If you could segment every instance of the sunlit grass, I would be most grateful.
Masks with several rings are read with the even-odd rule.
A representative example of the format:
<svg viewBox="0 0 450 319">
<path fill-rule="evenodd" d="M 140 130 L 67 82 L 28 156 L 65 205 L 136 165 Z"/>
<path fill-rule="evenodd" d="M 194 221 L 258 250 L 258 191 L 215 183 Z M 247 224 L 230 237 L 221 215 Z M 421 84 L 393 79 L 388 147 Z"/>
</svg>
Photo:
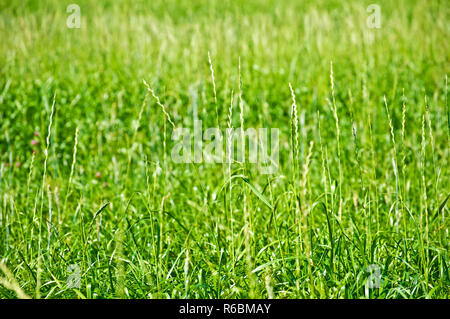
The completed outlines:
<svg viewBox="0 0 450 319">
<path fill-rule="evenodd" d="M 69 29 L 66 25 L 68 1 L 4 1 L 0 2 L 0 298 L 302 298 L 449 298 L 448 248 L 449 142 L 450 133 L 447 82 L 450 59 L 447 46 L 449 5 L 444 1 L 380 1 L 381 29 L 367 28 L 368 2 L 354 1 L 77 1 L 81 9 L 81 29 Z M 194 107 L 205 128 L 280 128 L 280 165 L 275 174 L 264 175 L 252 163 L 174 163 L 171 158 L 173 127 L 194 128 Z M 73 289 L 67 284 L 74 268 L 79 266 L 81 286 Z M 381 275 L 380 288 L 369 288 L 367 279 L 378 268 Z"/>
</svg>

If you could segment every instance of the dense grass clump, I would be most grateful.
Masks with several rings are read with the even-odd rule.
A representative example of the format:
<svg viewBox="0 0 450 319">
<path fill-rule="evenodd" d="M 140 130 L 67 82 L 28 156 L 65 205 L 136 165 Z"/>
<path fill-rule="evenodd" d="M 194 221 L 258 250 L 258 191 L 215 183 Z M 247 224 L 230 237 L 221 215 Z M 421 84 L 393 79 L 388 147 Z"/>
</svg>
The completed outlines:
<svg viewBox="0 0 450 319">
<path fill-rule="evenodd" d="M 0 1 L 0 298 L 418 298 L 449 298 L 449 173 L 448 39 L 450 34 L 448 1 L 377 1 L 381 12 L 381 28 L 368 28 L 366 7 L 373 1 L 226 1 L 76 1 L 81 10 L 81 28 L 68 28 L 66 7 L 74 1 L 29 1 Z M 194 129 L 194 112 L 205 128 L 279 128 L 279 166 L 274 174 L 263 174 L 253 163 L 176 163 L 171 159 L 173 129 L 180 127 Z"/>
</svg>

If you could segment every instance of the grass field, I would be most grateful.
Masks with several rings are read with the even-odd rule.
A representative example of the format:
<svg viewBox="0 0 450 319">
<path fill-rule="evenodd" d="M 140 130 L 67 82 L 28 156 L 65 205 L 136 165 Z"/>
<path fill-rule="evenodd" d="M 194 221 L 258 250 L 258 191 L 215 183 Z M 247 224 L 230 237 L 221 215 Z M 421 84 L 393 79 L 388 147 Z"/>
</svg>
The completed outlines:
<svg viewBox="0 0 450 319">
<path fill-rule="evenodd" d="M 450 6 L 448 1 L 375 1 L 380 9 L 380 28 L 370 27 L 372 1 L 255 1 L 191 1 L 27 1 L 0 0 L 0 298 L 449 298 L 449 197 L 450 191 L 448 78 L 449 67 Z M 194 112 L 206 128 L 279 128 L 279 161 L 273 174 L 262 174 L 257 165 L 248 161 L 176 163 L 172 157 L 174 128 L 194 128 Z M 65 10 L 73 2 L 80 7 L 80 28 L 69 28 L 72 11 Z"/>
</svg>

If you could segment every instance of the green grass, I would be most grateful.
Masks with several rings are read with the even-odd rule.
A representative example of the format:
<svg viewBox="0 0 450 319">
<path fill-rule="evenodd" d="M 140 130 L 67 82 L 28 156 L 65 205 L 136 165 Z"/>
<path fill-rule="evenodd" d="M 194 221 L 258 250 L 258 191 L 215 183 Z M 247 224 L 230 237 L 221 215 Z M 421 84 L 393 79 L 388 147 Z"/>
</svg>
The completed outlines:
<svg viewBox="0 0 450 319">
<path fill-rule="evenodd" d="M 66 6 L 75 1 L 0 1 L 0 6 L 0 293 L 0 298 L 177 298 L 448 298 L 450 293 L 449 264 L 449 138 L 450 134 L 447 77 L 449 70 L 449 3 L 445 1 L 377 1 L 381 9 L 381 29 L 366 27 L 368 1 L 94 1 L 76 0 L 81 9 L 81 29 L 66 28 Z M 193 129 L 192 111 L 195 103 L 204 127 L 263 127 L 280 129 L 280 167 L 274 175 L 263 175 L 252 163 L 214 164 L 203 163 L 175 164 L 171 159 L 173 125 Z M 69 288 L 66 281 L 73 272 L 73 264 L 80 268 L 81 288 Z M 374 264 L 382 274 L 380 288 L 366 288 Z M 167 115 L 143 83 L 143 79 L 152 87 Z M 229 123 L 230 98 L 234 100 Z M 208 51 L 214 73 L 213 83 Z"/>
</svg>

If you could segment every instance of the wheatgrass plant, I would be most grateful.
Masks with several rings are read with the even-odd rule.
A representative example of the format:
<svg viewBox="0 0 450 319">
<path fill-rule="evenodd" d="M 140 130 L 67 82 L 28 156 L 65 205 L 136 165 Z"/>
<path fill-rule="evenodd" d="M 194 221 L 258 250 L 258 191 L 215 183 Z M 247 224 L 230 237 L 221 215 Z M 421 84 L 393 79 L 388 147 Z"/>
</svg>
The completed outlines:
<svg viewBox="0 0 450 319">
<path fill-rule="evenodd" d="M 446 44 L 449 1 L 377 1 L 381 9 L 380 28 L 370 27 L 366 2 L 270 0 L 181 1 L 77 1 L 81 15 L 81 28 L 68 28 L 65 2 L 50 0 L 43 2 L 0 2 L 0 246 L 0 298 L 439 298 L 449 298 L 449 155 L 450 120 L 447 81 L 450 66 Z M 194 104 L 202 129 L 219 128 L 222 134 L 223 162 L 176 163 L 171 157 L 174 128 L 186 128 L 192 133 Z M 225 133 L 255 128 L 279 129 L 279 161 L 273 174 L 262 174 L 259 163 L 249 163 L 250 147 L 244 147 L 245 161 L 231 158 L 233 138 Z M 376 273 L 380 273 L 379 289 L 367 284 Z M 213 142 L 203 138 L 203 147 Z"/>
</svg>

